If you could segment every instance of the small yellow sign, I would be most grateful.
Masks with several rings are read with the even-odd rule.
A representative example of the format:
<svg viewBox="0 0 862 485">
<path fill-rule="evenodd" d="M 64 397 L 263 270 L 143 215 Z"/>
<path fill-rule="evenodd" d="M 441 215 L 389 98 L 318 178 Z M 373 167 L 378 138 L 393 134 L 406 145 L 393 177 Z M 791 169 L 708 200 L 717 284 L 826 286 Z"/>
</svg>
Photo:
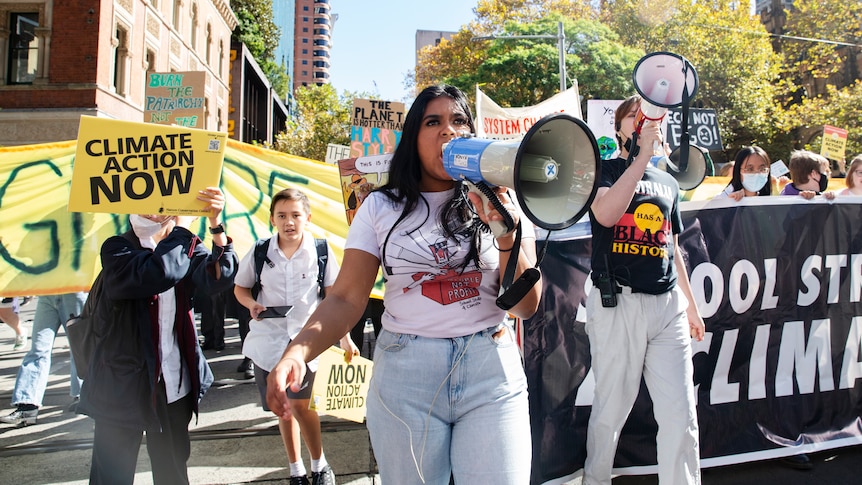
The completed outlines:
<svg viewBox="0 0 862 485">
<path fill-rule="evenodd" d="M 318 362 L 318 368 L 313 385 L 309 408 L 320 413 L 361 423 L 365 419 L 366 399 L 368 394 L 372 372 L 373 362 L 369 360 L 355 355 L 349 364 L 345 362 L 343 349 L 333 346 L 320 355 Z"/>
<path fill-rule="evenodd" d="M 842 161 L 845 157 L 845 152 L 848 136 L 847 130 L 827 125 L 824 125 L 824 128 L 820 154 L 825 157 L 833 160 Z"/>
<path fill-rule="evenodd" d="M 139 123 L 81 116 L 68 208 L 72 212 L 100 212 L 126 214 L 207 215 L 204 202 L 196 200 L 199 191 L 206 187 L 219 185 L 227 138 L 224 133 L 145 123 Z"/>
</svg>

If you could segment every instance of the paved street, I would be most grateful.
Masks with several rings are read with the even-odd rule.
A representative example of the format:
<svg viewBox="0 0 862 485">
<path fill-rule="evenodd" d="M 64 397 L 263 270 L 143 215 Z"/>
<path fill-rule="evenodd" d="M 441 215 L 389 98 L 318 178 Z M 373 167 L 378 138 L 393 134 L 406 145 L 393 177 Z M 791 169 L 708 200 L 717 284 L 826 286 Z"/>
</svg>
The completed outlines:
<svg viewBox="0 0 862 485">
<path fill-rule="evenodd" d="M 262 410 L 253 380 L 243 380 L 235 370 L 241 359 L 236 322 L 228 320 L 226 348 L 223 352 L 205 351 L 216 376 L 216 383 L 201 403 L 200 417 L 191 427 L 193 439 L 189 468 L 191 481 L 196 484 L 283 483 L 287 479 L 286 459 L 274 416 Z M 70 401 L 68 379 L 69 349 L 62 331 L 56 342 L 48 390 L 36 425 L 20 428 L 0 424 L 0 462 L 2 466 L 2 482 L 24 484 L 87 484 L 93 427 L 90 418 L 65 412 Z M 811 454 L 815 469 L 807 472 L 790 469 L 774 461 L 731 466 L 703 470 L 703 483 L 709 485 L 805 485 L 810 484 L 857 485 L 862 474 L 862 446 Z M 341 485 L 368 485 L 380 483 L 367 434 L 364 425 L 323 416 L 322 421 L 324 449 Z M 0 413 L 7 415 L 16 373 L 24 351 L 11 352 L 14 334 L 7 325 L 0 325 Z M 141 449 L 135 483 L 144 484 L 152 483 L 146 449 Z M 614 480 L 614 485 L 657 484 L 656 476 L 620 477 Z M 20 313 L 29 331 L 35 305 L 34 299 Z M 575 478 L 566 485 L 580 485 L 580 478 Z M 306 467 L 310 464 L 306 453 Z"/>
</svg>

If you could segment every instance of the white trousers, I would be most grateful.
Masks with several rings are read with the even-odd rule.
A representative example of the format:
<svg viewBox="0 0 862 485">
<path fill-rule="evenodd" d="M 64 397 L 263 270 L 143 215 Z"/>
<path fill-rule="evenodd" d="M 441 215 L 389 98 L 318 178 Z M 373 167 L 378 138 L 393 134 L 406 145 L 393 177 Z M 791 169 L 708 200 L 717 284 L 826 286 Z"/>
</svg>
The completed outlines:
<svg viewBox="0 0 862 485">
<path fill-rule="evenodd" d="M 614 459 L 621 430 L 634 404 L 643 376 L 653 402 L 654 415 L 658 425 L 657 442 L 658 472 L 659 483 L 665 485 L 700 484 L 699 453 L 699 436 L 694 395 L 691 339 L 686 315 L 687 299 L 679 288 L 660 295 L 633 293 L 625 286 L 624 292 L 617 295 L 618 303 L 615 308 L 602 307 L 598 289 L 593 290 L 588 297 L 586 332 L 589 338 L 592 364 L 596 385 L 587 435 L 587 456 L 584 471 L 584 485 L 610 485 Z"/>
</svg>

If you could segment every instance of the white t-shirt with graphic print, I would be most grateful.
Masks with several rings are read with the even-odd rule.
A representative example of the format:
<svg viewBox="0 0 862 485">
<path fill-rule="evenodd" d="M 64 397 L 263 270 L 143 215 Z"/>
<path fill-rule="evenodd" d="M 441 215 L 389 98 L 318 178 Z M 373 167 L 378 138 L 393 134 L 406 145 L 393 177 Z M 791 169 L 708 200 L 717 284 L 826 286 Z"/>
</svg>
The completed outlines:
<svg viewBox="0 0 862 485">
<path fill-rule="evenodd" d="M 494 246 L 493 236 L 489 233 L 483 233 L 481 245 L 481 270 L 471 263 L 462 271 L 459 266 L 468 253 L 470 241 L 467 237 L 459 238 L 459 245 L 445 238 L 438 226 L 439 210 L 452 195 L 453 191 L 422 193 L 430 208 L 430 213 L 421 200 L 414 211 L 392 231 L 384 251 L 384 242 L 401 214 L 402 204 L 395 204 L 382 193 L 374 192 L 361 205 L 350 227 L 345 248 L 362 250 L 380 259 L 385 281 L 383 327 L 389 331 L 435 338 L 450 338 L 472 334 L 498 324 L 504 320 L 506 313 L 495 305 L 499 289 L 499 252 Z M 522 238 L 535 240 L 535 233 L 531 223 L 523 216 L 522 226 L 524 230 Z"/>
</svg>

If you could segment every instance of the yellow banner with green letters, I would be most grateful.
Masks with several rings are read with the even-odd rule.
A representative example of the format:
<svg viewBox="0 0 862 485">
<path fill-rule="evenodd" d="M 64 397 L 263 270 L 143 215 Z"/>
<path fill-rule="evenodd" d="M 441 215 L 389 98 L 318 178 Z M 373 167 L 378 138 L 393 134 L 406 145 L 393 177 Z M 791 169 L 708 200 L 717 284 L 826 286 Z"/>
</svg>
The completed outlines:
<svg viewBox="0 0 862 485">
<path fill-rule="evenodd" d="M 0 296 L 44 295 L 88 290 L 100 267 L 99 253 L 102 242 L 108 237 L 128 229 L 127 216 L 107 213 L 71 212 L 67 210 L 77 143 L 73 140 L 59 143 L 0 148 Z M 309 196 L 313 215 L 309 230 L 317 237 L 327 238 L 337 261 L 341 261 L 348 227 L 345 219 L 338 170 L 335 166 L 242 143 L 228 139 L 219 185 L 227 196 L 223 216 L 228 235 L 232 238 L 238 255 L 242 257 L 252 248 L 254 240 L 270 236 L 269 213 L 270 197 L 280 190 L 290 187 L 300 189 Z M 202 238 L 209 239 L 206 222 L 203 218 L 192 229 Z M 374 295 L 380 296 L 382 285 L 379 280 Z"/>
</svg>

